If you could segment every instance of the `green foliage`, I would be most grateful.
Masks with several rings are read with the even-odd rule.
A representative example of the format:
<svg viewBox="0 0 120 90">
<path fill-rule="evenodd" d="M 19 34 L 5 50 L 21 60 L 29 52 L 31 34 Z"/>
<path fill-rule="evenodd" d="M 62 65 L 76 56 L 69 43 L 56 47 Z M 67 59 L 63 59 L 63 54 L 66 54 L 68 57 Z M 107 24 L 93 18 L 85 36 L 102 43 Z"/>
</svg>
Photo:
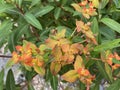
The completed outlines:
<svg viewBox="0 0 120 90">
<path fill-rule="evenodd" d="M 12 70 L 10 69 L 8 72 L 6 82 L 6 90 L 16 90 L 15 82 Z"/>
<path fill-rule="evenodd" d="M 114 30 L 119 33 L 120 33 L 120 24 L 113 20 L 114 19 L 106 18 L 102 18 L 101 21 L 102 22 L 112 29 L 113 30 Z"/>
<path fill-rule="evenodd" d="M 0 72 L 0 90 L 3 90 L 4 86 L 4 70 L 3 68 Z"/>
<path fill-rule="evenodd" d="M 115 48 L 115 47 L 119 47 L 120 46 L 119 42 L 120 44 L 120 39 L 114 39 L 113 41 L 109 41 L 101 44 L 101 45 L 96 46 L 94 49 L 94 51 L 102 51 Z"/>
<path fill-rule="evenodd" d="M 120 89 L 119 84 L 120 86 L 120 80 L 119 79 L 115 81 L 114 82 L 114 83 L 105 90 L 119 90 Z"/>
<path fill-rule="evenodd" d="M 26 21 L 30 24 L 41 30 L 42 28 L 41 24 L 39 22 L 35 17 L 35 16 L 29 13 L 26 13 L 24 18 L 25 18 Z"/>
<path fill-rule="evenodd" d="M 28 86 L 28 90 L 35 90 L 31 83 L 29 81 Z"/>
</svg>

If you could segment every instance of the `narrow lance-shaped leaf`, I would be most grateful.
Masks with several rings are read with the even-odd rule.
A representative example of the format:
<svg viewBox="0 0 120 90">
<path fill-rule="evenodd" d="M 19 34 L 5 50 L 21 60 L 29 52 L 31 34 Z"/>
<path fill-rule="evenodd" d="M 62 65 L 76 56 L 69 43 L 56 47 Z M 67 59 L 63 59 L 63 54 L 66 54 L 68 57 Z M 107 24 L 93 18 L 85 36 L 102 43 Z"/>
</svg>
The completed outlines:
<svg viewBox="0 0 120 90">
<path fill-rule="evenodd" d="M 109 81 L 111 81 L 108 75 L 105 70 L 104 66 L 102 62 L 97 62 L 97 65 L 98 69 L 103 77 Z"/>
<path fill-rule="evenodd" d="M 13 5 L 5 4 L 0 4 L 0 13 L 6 12 L 6 11 L 11 9 L 14 8 Z"/>
<path fill-rule="evenodd" d="M 119 33 L 120 33 L 120 24 L 114 20 L 109 18 L 102 18 L 101 21 L 103 23 L 109 27 L 113 30 Z"/>
<path fill-rule="evenodd" d="M 54 16 L 56 20 L 60 17 L 61 9 L 62 8 L 57 7 L 59 8 L 56 8 L 54 12 Z"/>
<path fill-rule="evenodd" d="M 58 90 L 58 80 L 57 76 L 52 75 L 50 79 L 50 83 L 51 85 L 53 90 Z"/>
<path fill-rule="evenodd" d="M 28 82 L 28 90 L 35 90 L 32 84 L 30 83 L 32 82 Z"/>
<path fill-rule="evenodd" d="M 13 23 L 9 20 L 6 20 L 3 22 L 2 23 L 0 26 L 0 38 L 5 37 L 7 37 L 9 35 L 10 31 L 12 28 Z"/>
<path fill-rule="evenodd" d="M 113 80 L 112 73 L 112 69 L 110 67 L 107 63 L 105 63 L 105 67 L 106 73 L 107 73 L 109 78 L 112 83 Z"/>
<path fill-rule="evenodd" d="M 22 2 L 24 0 L 16 0 L 16 4 L 20 7 L 18 8 L 21 8 Z"/>
<path fill-rule="evenodd" d="M 40 2 L 42 1 L 40 0 L 32 0 L 31 7 L 39 3 Z"/>
<path fill-rule="evenodd" d="M 114 83 L 110 85 L 106 90 L 120 90 L 120 79 L 117 79 L 117 80 L 113 82 Z"/>
<path fill-rule="evenodd" d="M 120 39 L 114 39 L 113 41 L 109 41 L 95 47 L 94 50 L 95 51 L 103 51 L 108 49 L 112 49 L 116 47 L 119 47 L 120 45 Z"/>
<path fill-rule="evenodd" d="M 4 70 L 3 68 L 0 72 L 0 90 L 3 90 L 4 86 Z"/>
<path fill-rule="evenodd" d="M 109 0 L 102 0 L 99 7 L 101 9 L 105 8 L 105 7 L 109 2 Z"/>
<path fill-rule="evenodd" d="M 54 9 L 54 7 L 49 5 L 47 6 L 46 6 L 42 8 L 38 11 L 35 13 L 36 18 L 37 17 L 40 17 L 48 13 Z"/>
<path fill-rule="evenodd" d="M 42 29 L 42 27 L 40 23 L 33 14 L 29 13 L 26 13 L 24 17 L 27 22 L 35 27 L 40 30 Z"/>
<path fill-rule="evenodd" d="M 91 26 L 93 34 L 96 35 L 96 39 L 98 42 L 98 37 L 99 31 L 98 22 L 96 18 L 94 18 L 92 22 L 92 28 Z"/>
<path fill-rule="evenodd" d="M 14 33 L 11 33 L 8 40 L 8 47 L 11 52 L 15 51 L 15 44 L 14 37 Z"/>
<path fill-rule="evenodd" d="M 12 70 L 10 69 L 8 72 L 6 82 L 6 90 L 16 90 L 14 77 L 13 74 Z"/>
<path fill-rule="evenodd" d="M 13 38 L 15 38 L 15 42 L 17 42 L 21 37 L 28 29 L 28 24 L 24 24 L 22 25 L 16 29 L 15 33 L 15 37 Z"/>
</svg>

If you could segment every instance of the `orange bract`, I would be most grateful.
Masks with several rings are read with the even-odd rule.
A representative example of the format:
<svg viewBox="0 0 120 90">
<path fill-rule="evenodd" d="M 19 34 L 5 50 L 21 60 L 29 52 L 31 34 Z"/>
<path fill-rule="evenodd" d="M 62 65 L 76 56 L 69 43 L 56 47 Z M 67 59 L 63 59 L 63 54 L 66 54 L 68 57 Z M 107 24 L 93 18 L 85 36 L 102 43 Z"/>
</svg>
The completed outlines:
<svg viewBox="0 0 120 90">
<path fill-rule="evenodd" d="M 46 41 L 46 45 L 52 49 L 56 46 L 56 45 L 61 47 L 63 44 L 69 44 L 71 42 L 65 38 L 65 34 L 66 30 L 64 28 L 61 32 L 54 34 L 56 35 L 51 35 L 51 38 L 48 38 Z"/>
<path fill-rule="evenodd" d="M 114 58 L 116 61 L 120 61 L 120 57 L 115 51 L 114 54 L 109 54 L 107 57 L 107 62 L 112 68 L 114 70 L 120 67 L 120 64 L 114 63 L 113 60 Z"/>
<path fill-rule="evenodd" d="M 37 48 L 36 45 L 33 44 L 29 42 L 25 41 L 23 43 L 23 46 L 16 46 L 16 48 L 17 52 L 13 52 L 12 56 L 12 60 L 16 63 L 20 63 L 25 66 L 26 69 L 33 67 L 36 72 L 42 75 L 46 74 L 45 73 L 44 67 L 43 69 L 45 63 L 43 58 L 44 50 L 46 49 L 45 46 L 45 45 L 40 46 L 40 48 Z"/>
<path fill-rule="evenodd" d="M 88 1 L 86 0 L 84 1 L 83 1 L 80 3 L 78 4 L 81 6 L 86 6 L 88 3 Z"/>
<path fill-rule="evenodd" d="M 93 79 L 94 79 L 94 75 L 93 77 L 87 69 L 85 69 L 83 61 L 81 56 L 77 55 L 74 65 L 74 70 L 71 70 L 64 74 L 62 76 L 63 79 L 70 82 L 74 82 L 75 81 L 79 78 L 81 82 L 86 83 L 84 84 L 90 85 L 91 84 Z"/>
<path fill-rule="evenodd" d="M 85 24 L 83 21 L 76 21 L 76 24 L 77 32 L 81 32 L 85 34 L 87 38 L 88 37 L 91 41 L 92 40 L 93 43 L 97 45 L 97 42 L 93 33 L 91 30 L 89 25 L 91 24 L 89 22 Z"/>
<path fill-rule="evenodd" d="M 13 58 L 12 56 L 12 60 L 15 62 L 13 63 L 17 63 L 18 62 L 20 57 L 17 53 L 17 52 L 14 51 L 12 54 Z"/>
<path fill-rule="evenodd" d="M 92 16 L 97 15 L 96 9 L 94 9 L 94 6 L 92 2 L 87 3 L 89 2 L 86 0 L 84 1 L 80 2 L 82 3 L 75 4 L 75 3 L 71 5 L 75 8 L 76 12 L 77 11 L 81 13 L 82 13 L 82 14 L 85 18 L 89 19 L 91 15 Z"/>
</svg>

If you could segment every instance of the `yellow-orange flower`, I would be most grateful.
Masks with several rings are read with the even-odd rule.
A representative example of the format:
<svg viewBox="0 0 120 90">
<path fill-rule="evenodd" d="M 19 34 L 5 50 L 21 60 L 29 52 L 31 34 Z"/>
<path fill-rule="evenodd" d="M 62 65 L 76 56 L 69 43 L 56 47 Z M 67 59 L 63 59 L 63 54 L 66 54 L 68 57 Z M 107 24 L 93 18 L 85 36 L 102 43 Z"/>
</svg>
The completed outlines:
<svg viewBox="0 0 120 90">
<path fill-rule="evenodd" d="M 119 62 L 118 64 L 113 62 L 113 59 L 117 60 L 115 61 L 120 61 L 120 57 L 115 51 L 114 54 L 109 54 L 107 58 L 107 62 L 112 68 L 114 70 L 120 67 L 120 66 Z"/>
<path fill-rule="evenodd" d="M 90 22 L 86 23 L 85 23 L 82 21 L 76 21 L 76 26 L 77 32 L 81 32 L 85 34 L 87 38 L 89 38 L 96 46 L 97 44 L 97 42 L 93 33 L 91 30 L 90 26 Z"/>
<path fill-rule="evenodd" d="M 89 85 L 93 82 L 92 81 L 95 77 L 94 75 L 93 77 L 87 69 L 86 70 L 81 56 L 78 55 L 76 58 L 74 65 L 74 70 L 71 70 L 64 74 L 62 76 L 63 79 L 69 82 L 75 82 L 77 79 L 81 79 L 79 80 L 87 85 Z"/>
<path fill-rule="evenodd" d="M 83 1 L 81 3 L 75 4 L 75 3 L 71 5 L 75 8 L 76 12 L 77 11 L 81 13 L 82 13 L 83 16 L 88 19 L 91 17 L 89 16 L 93 16 L 97 15 L 96 9 L 94 9 L 94 6 L 92 2 L 88 2 L 87 0 Z"/>
</svg>

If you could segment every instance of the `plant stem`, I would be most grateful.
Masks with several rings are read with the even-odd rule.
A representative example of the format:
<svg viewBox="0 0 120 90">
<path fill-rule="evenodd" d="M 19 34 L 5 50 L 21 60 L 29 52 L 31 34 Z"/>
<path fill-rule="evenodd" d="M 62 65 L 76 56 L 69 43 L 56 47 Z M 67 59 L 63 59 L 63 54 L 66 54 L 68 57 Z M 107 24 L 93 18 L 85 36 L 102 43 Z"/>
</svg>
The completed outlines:
<svg viewBox="0 0 120 90">
<path fill-rule="evenodd" d="M 36 36 L 38 42 L 39 41 L 40 41 L 39 35 L 38 34 L 33 26 L 31 24 L 30 28 L 33 35 Z"/>
<path fill-rule="evenodd" d="M 77 29 L 75 28 L 72 34 L 71 35 L 72 38 Z"/>
<path fill-rule="evenodd" d="M 0 57 L 7 58 L 11 58 L 12 56 L 0 55 Z"/>
</svg>

